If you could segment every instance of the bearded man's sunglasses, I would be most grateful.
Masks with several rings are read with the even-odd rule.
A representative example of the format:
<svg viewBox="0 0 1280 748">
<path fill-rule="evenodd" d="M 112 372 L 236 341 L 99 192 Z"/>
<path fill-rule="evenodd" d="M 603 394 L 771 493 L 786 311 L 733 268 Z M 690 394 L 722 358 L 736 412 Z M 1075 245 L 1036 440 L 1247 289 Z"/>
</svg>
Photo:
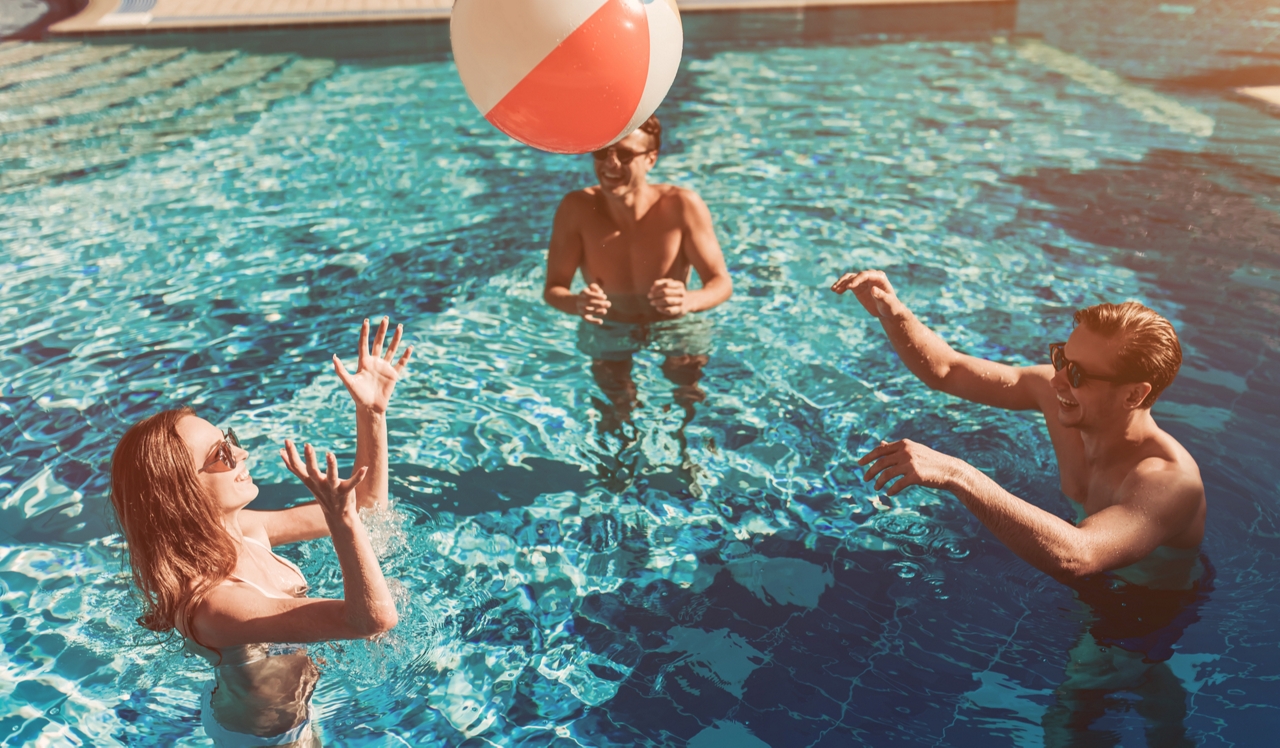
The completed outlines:
<svg viewBox="0 0 1280 748">
<path fill-rule="evenodd" d="M 216 473 L 229 471 L 235 469 L 238 463 L 231 447 L 240 448 L 240 444 L 234 431 L 229 428 L 225 432 L 223 440 L 217 443 L 205 464 L 198 472 Z"/>
<path fill-rule="evenodd" d="M 1072 387 L 1078 388 L 1087 380 L 1095 380 L 1113 383 L 1132 383 L 1132 380 L 1121 377 L 1088 374 L 1075 362 L 1067 358 L 1065 354 L 1065 342 L 1058 342 L 1049 344 L 1050 359 L 1055 370 L 1066 369 L 1068 380 Z"/>
<path fill-rule="evenodd" d="M 616 146 L 613 146 L 592 152 L 592 157 L 597 161 L 606 161 L 611 151 L 616 156 L 618 160 L 623 166 L 631 163 L 635 158 L 655 152 L 651 150 L 638 152 Z"/>
</svg>

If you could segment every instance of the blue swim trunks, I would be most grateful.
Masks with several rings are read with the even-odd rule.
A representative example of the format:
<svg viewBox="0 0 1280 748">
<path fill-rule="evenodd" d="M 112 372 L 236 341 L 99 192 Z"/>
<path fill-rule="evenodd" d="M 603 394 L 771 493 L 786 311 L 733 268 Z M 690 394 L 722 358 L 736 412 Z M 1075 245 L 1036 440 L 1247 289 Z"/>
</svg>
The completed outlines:
<svg viewBox="0 0 1280 748">
<path fill-rule="evenodd" d="M 666 356 L 703 356 L 711 353 L 713 324 L 708 318 L 693 314 L 688 314 L 675 319 L 643 323 L 617 322 L 605 319 L 601 326 L 584 321 L 579 324 L 577 349 L 594 360 L 617 361 L 629 360 L 635 353 L 645 349 L 651 349 Z"/>
</svg>

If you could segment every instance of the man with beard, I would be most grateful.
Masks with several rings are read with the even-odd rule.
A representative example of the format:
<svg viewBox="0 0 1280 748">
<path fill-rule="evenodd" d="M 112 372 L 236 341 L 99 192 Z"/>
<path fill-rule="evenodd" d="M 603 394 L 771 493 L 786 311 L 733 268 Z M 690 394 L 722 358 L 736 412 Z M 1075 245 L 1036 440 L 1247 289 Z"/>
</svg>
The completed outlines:
<svg viewBox="0 0 1280 748">
<path fill-rule="evenodd" d="M 693 405 L 705 396 L 697 384 L 711 347 L 710 321 L 693 315 L 716 306 L 731 297 L 732 285 L 707 207 L 696 192 L 672 185 L 647 183 L 647 175 L 656 162 L 661 145 L 661 124 L 652 116 L 635 131 L 613 145 L 592 154 L 598 185 L 567 194 L 555 214 L 548 254 L 544 298 L 553 308 L 580 317 L 578 349 L 592 358 L 592 375 L 613 405 L 601 425 L 606 429 L 629 421 L 638 394 L 631 376 L 633 354 L 650 347 L 664 356 L 662 371 L 675 386 L 675 398 L 691 418 Z M 580 269 L 586 288 L 577 293 L 571 292 L 572 281 Z M 693 270 L 700 276 L 701 288 L 688 288 Z"/>
</svg>

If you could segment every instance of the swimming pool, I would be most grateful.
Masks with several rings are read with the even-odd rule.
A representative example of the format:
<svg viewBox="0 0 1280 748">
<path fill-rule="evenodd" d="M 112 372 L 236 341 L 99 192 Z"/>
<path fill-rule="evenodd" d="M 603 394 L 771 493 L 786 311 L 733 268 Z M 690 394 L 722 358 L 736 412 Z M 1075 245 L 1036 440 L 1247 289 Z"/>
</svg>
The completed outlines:
<svg viewBox="0 0 1280 748">
<path fill-rule="evenodd" d="M 1191 87 L 1109 78 L 1090 62 L 1030 36 L 827 43 L 691 37 L 680 78 L 660 113 L 669 136 L 654 176 L 698 189 L 710 207 L 735 281 L 735 298 L 713 313 L 717 344 L 702 383 L 709 395 L 686 428 L 653 358 L 636 366 L 642 401 L 632 444 L 597 432 L 599 394 L 574 344 L 574 322 L 541 304 L 541 270 L 550 218 L 559 197 L 591 179 L 587 158 L 544 155 L 510 143 L 475 113 L 446 57 L 342 59 L 190 50 L 164 60 L 214 94 L 186 101 L 183 117 L 127 127 L 100 108 L 31 131 L 4 129 L 7 187 L 0 195 L 0 534 L 1 735 L 7 743 L 162 745 L 205 741 L 195 710 L 207 670 L 141 635 L 106 515 L 106 460 L 125 424 L 183 401 L 242 435 L 268 507 L 299 499 L 301 487 L 268 455 L 287 436 L 352 452 L 345 394 L 325 366 L 332 351 L 348 355 L 359 316 L 390 314 L 418 346 L 414 374 L 399 387 L 391 430 L 398 519 L 377 528 L 386 567 L 402 593 L 401 625 L 386 641 L 316 648 L 324 669 L 316 700 L 327 745 L 1039 745 L 1042 719 L 1083 623 L 1072 593 L 1015 558 L 949 496 L 916 488 L 887 503 L 856 479 L 855 458 L 882 437 L 911 437 L 970 460 L 1020 496 L 1067 517 L 1046 435 L 1037 419 L 953 401 L 916 383 L 855 304 L 825 290 L 847 268 L 884 267 L 907 302 L 959 348 L 981 355 L 1034 363 L 1069 330 L 1072 310 L 1097 301 L 1139 298 L 1173 320 L 1187 359 L 1155 415 L 1201 461 L 1211 508 L 1205 545 L 1218 585 L 1169 663 L 1188 702 L 1187 733 L 1203 745 L 1255 745 L 1280 723 L 1277 464 L 1280 267 L 1274 120 L 1242 103 Z M 287 551 L 322 593 L 341 589 L 331 551 L 318 542 Z M 1144 726 L 1132 698 L 1117 694 L 1094 729 L 1140 745 Z M 215 93 L 227 66 L 241 74 L 256 89 Z M 0 125 L 30 114 L 13 107 Z"/>
</svg>

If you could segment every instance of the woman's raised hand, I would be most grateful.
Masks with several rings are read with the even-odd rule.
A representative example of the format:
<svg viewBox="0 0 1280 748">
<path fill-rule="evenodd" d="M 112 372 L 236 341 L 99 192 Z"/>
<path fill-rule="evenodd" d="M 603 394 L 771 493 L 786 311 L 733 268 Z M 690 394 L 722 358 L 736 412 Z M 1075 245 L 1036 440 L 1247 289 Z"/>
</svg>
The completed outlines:
<svg viewBox="0 0 1280 748">
<path fill-rule="evenodd" d="M 363 481 L 368 471 L 368 467 L 361 467 L 348 479 L 340 480 L 336 457 L 330 452 L 326 452 L 326 471 L 322 472 L 317 463 L 315 450 L 309 443 L 304 445 L 305 460 L 300 457 L 293 442 L 288 439 L 280 453 L 287 468 L 304 483 L 316 498 L 327 516 L 337 517 L 349 512 L 353 513 L 359 510 L 354 490 L 357 485 Z"/>
<path fill-rule="evenodd" d="M 396 383 L 407 367 L 413 349 L 410 345 L 396 362 L 395 355 L 402 339 L 403 326 L 398 324 L 392 338 L 384 353 L 383 347 L 390 320 L 383 316 L 371 348 L 369 342 L 369 319 L 363 321 L 360 334 L 358 367 L 354 374 L 347 371 L 337 355 L 333 356 L 335 371 L 359 408 L 365 408 L 378 413 L 385 413 Z"/>
</svg>

